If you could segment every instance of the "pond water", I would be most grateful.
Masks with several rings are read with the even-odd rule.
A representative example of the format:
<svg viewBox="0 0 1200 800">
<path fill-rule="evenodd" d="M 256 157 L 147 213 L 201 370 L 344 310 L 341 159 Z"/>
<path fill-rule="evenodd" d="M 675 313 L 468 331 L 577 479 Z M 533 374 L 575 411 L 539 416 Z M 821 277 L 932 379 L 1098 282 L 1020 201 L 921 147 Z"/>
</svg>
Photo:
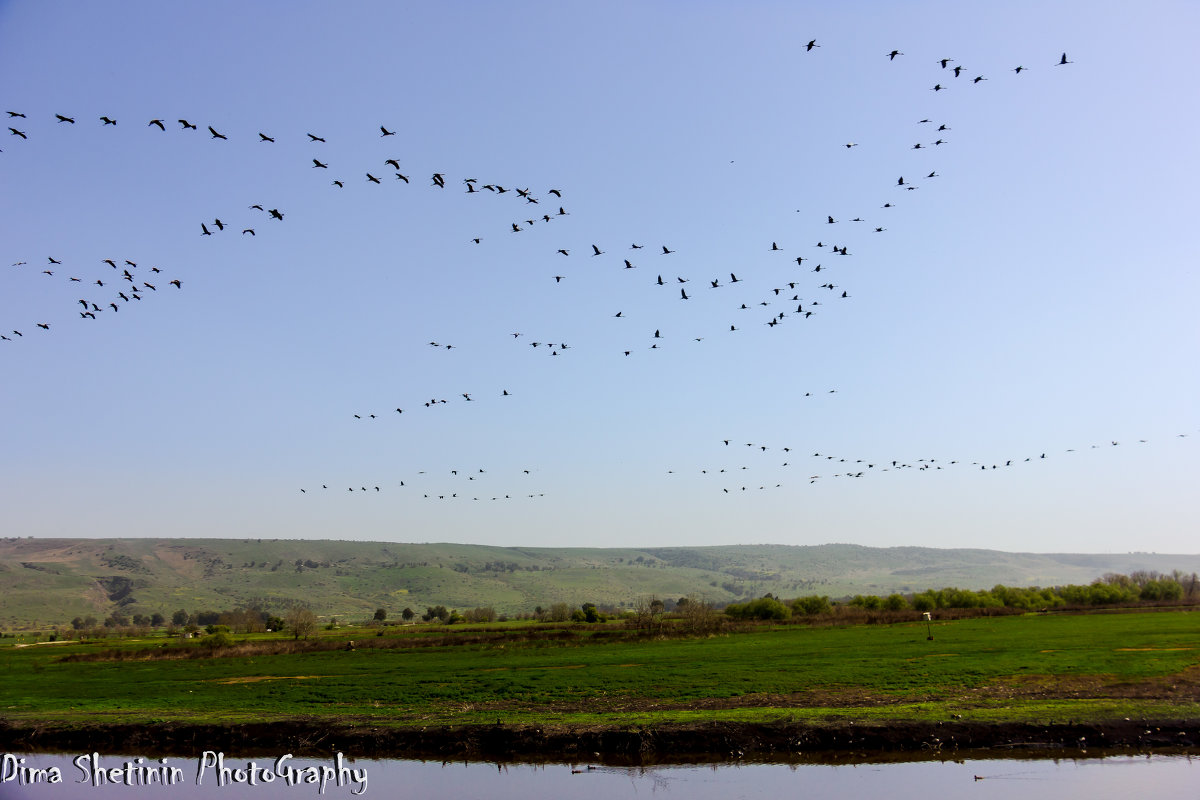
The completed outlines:
<svg viewBox="0 0 1200 800">
<path fill-rule="evenodd" d="M 619 767 L 601 765 L 449 763 L 385 760 L 255 757 L 224 756 L 219 764 L 210 758 L 159 758 L 102 755 L 94 762 L 80 755 L 5 754 L 0 769 L 0 798 L 7 800 L 72 800 L 76 798 L 175 797 L 285 798 L 358 796 L 429 800 L 532 800 L 536 798 L 603 800 L 626 798 L 678 798 L 682 800 L 776 800 L 800 797 L 841 798 L 879 797 L 889 800 L 927 800 L 932 797 L 1010 798 L 1019 794 L 1023 800 L 1128 797 L 1149 793 L 1163 797 L 1200 797 L 1200 758 L 1185 756 L 1125 756 L 1074 759 L 929 761 L 843 765 L 723 764 L 696 766 Z M 168 784 L 145 785 L 146 767 L 179 769 L 166 772 Z M 29 782 L 34 776 L 30 769 L 43 770 L 41 782 Z M 44 782 L 57 768 L 61 783 Z M 95 766 L 105 770 L 98 778 Z"/>
</svg>

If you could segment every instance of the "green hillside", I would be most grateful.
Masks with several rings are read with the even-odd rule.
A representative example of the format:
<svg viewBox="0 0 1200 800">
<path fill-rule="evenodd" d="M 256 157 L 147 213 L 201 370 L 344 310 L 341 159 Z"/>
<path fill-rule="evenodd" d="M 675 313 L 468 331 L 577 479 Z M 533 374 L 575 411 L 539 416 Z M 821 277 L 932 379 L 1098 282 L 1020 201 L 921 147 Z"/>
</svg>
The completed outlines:
<svg viewBox="0 0 1200 800">
<path fill-rule="evenodd" d="M 631 549 L 498 547 L 441 543 L 427 544 L 317 540 L 127 539 L 63 539 L 7 538 L 0 541 L 0 627 L 7 629 L 65 624 L 77 616 L 104 618 L 118 609 L 128 615 L 228 609 L 257 605 L 275 613 L 297 604 L 308 605 L 320 615 L 361 621 L 382 606 L 394 617 L 406 606 L 419 612 L 434 604 L 461 609 L 492 605 L 498 613 L 521 614 L 562 601 L 574 606 L 586 602 L 623 607 L 651 594 L 665 599 L 694 594 L 719 604 L 770 592 L 778 596 L 884 594 L 950 586 L 972 589 L 1090 582 L 1107 572 L 1200 572 L 1200 555 L 1124 554 L 1025 554 L 976 549 L 876 548 L 839 544 L 813 546 L 747 545 Z"/>
</svg>

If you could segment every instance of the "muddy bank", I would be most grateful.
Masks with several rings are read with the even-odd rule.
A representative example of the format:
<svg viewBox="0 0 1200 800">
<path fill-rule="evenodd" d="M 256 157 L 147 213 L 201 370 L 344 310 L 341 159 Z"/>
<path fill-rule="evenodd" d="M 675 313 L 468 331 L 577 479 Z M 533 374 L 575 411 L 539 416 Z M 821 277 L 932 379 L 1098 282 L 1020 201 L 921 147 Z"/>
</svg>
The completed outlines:
<svg viewBox="0 0 1200 800">
<path fill-rule="evenodd" d="M 83 726 L 66 728 L 0 723 L 0 750 L 7 752 L 45 752 L 134 754 L 194 756 L 208 749 L 243 756 L 292 754 L 316 756 L 339 751 L 356 758 L 628 764 L 704 763 L 718 761 L 817 761 L 825 763 L 870 760 L 904 760 L 934 757 L 975 758 L 1011 755 L 1062 757 L 1124 751 L 1187 752 L 1200 754 L 1200 720 L 1135 721 L 1089 724 L 991 724 L 959 721 L 873 725 L 842 723 L 817 726 L 793 723 L 754 724 L 718 723 L 632 727 L 533 727 L 496 725 L 413 728 L 389 728 L 315 720 L 220 726 L 169 724 L 146 726 Z"/>
</svg>

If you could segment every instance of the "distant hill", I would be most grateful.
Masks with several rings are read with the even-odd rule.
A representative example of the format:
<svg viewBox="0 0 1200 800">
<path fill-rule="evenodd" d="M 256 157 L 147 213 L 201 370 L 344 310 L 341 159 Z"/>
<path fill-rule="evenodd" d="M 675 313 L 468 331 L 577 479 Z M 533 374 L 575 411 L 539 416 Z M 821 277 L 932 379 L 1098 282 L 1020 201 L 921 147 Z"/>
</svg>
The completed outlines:
<svg viewBox="0 0 1200 800">
<path fill-rule="evenodd" d="M 1034 554 L 975 549 L 875 548 L 844 544 L 810 546 L 746 545 L 630 549 L 612 548 L 536 548 L 318 540 L 218 539 L 61 539 L 7 538 L 0 541 L 0 629 L 65 624 L 77 616 L 103 618 L 119 609 L 128 615 L 226 609 L 255 605 L 276 613 L 297 604 L 307 604 L 322 617 L 335 616 L 354 621 L 365 619 L 382 606 L 394 618 L 407 606 L 420 613 L 433 604 L 460 609 L 491 605 L 499 613 L 527 613 L 557 602 L 628 606 L 641 597 L 676 598 L 693 594 L 720 604 L 769 592 L 787 598 L 816 593 L 836 598 L 859 594 L 905 593 L 949 586 L 976 590 L 1000 584 L 1023 587 L 1089 583 L 1105 573 L 1143 570 L 1199 572 L 1200 555 L 1126 554 Z"/>
</svg>

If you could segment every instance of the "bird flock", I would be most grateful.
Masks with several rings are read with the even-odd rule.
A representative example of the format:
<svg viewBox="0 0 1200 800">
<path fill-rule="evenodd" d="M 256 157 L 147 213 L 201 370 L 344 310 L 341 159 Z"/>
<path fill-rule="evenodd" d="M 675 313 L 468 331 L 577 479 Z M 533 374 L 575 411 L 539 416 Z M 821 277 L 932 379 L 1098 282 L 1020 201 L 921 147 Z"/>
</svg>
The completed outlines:
<svg viewBox="0 0 1200 800">
<path fill-rule="evenodd" d="M 454 175 L 444 168 L 415 168 L 399 152 L 373 162 L 340 158 L 337 143 L 310 130 L 283 133 L 250 127 L 235 128 L 187 118 L 145 117 L 135 122 L 104 115 L 91 119 L 55 111 L 7 110 L 9 138 L 3 157 L 19 159 L 22 147 L 44 133 L 47 127 L 98 128 L 98 135 L 177 136 L 206 138 L 213 148 L 246 141 L 267 151 L 284 139 L 312 147 L 312 156 L 295 166 L 314 178 L 314 189 L 331 192 L 458 192 L 487 205 L 494 221 L 463 244 L 484 249 L 504 237 L 533 237 L 546 258 L 536 280 L 565 292 L 579 275 L 605 275 L 641 312 L 614 306 L 603 313 L 625 341 L 610 353 L 618 359 L 660 356 L 679 346 L 701 346 L 716 337 L 745 335 L 747 329 L 797 334 L 843 308 L 872 287 L 859 284 L 851 265 L 867 239 L 889 234 L 892 209 L 917 202 L 917 191 L 940 181 L 936 155 L 955 146 L 951 108 L 944 116 L 914 119 L 908 153 L 895 152 L 895 172 L 878 176 L 876 193 L 849 210 L 835 209 L 766 241 L 745 243 L 745 261 L 716 265 L 684 242 L 645 241 L 635 237 L 603 242 L 584 231 L 587 221 L 568 210 L 568 191 L 554 185 L 536 191 L 524 182 Z M 816 452 L 800 456 L 800 447 L 717 439 L 727 454 L 738 448 L 739 458 L 721 457 L 717 465 L 672 467 L 668 474 L 709 474 L 722 494 L 786 486 L 794 469 L 810 484 L 829 478 L 854 478 L 892 471 L 937 471 L 953 467 L 992 471 L 1047 460 L 1044 452 L 1002 459 L 869 458 Z M 15 256 L 10 269 L 42 273 L 46 280 L 78 284 L 72 317 L 88 324 L 119 313 L 128 314 L 142 302 L 181 290 L 189 283 L 166 266 L 123 254 L 98 254 L 92 262 L 78 263 L 42 254 Z M 498 478 L 482 466 L 470 469 L 430 470 L 373 481 L 324 480 L 299 488 L 300 495 L 332 490 L 372 497 L 402 489 L 430 500 L 538 498 L 545 493 L 526 486 L 522 491 L 486 491 Z M 226 236 L 248 244 L 264 234 L 285 235 L 290 222 L 285 201 L 247 197 L 241 207 L 215 208 L 191 230 L 201 246 Z M 413 390 L 408 397 L 381 399 L 346 413 L 356 423 L 401 422 L 418 410 L 506 403 L 519 394 L 504 386 L 463 386 L 456 395 Z M 599 356 L 597 343 L 572 344 L 562 332 L 496 331 L 496 336 L 521 353 L 562 359 L 582 349 Z M 1001 79 L 967 69 L 953 57 L 940 57 L 930 63 L 934 95 L 986 91 L 985 82 Z M 0 342 L 16 344 L 37 330 L 46 335 L 65 310 L 36 309 L 36 316 L 1 322 Z M 689 310 L 687 331 L 646 315 L 646 297 Z M 391 146 L 397 131 L 386 123 L 361 134 Z M 435 337 L 424 345 L 447 356 L 461 346 Z M 1027 80 L 1028 67 L 1020 65 L 1007 69 L 1008 80 Z M 803 45 L 804 58 L 816 58 L 822 45 L 815 38 Z M 909 57 L 895 49 L 879 55 L 883 66 Z M 865 146 L 851 140 L 838 147 L 851 159 Z M 1073 64 L 1065 52 L 1045 65 L 1053 69 Z M 528 483 L 536 468 L 505 477 Z M 837 388 L 813 389 L 802 396 L 837 394 Z M 769 471 L 769 480 L 745 482 L 745 476 Z"/>
</svg>

